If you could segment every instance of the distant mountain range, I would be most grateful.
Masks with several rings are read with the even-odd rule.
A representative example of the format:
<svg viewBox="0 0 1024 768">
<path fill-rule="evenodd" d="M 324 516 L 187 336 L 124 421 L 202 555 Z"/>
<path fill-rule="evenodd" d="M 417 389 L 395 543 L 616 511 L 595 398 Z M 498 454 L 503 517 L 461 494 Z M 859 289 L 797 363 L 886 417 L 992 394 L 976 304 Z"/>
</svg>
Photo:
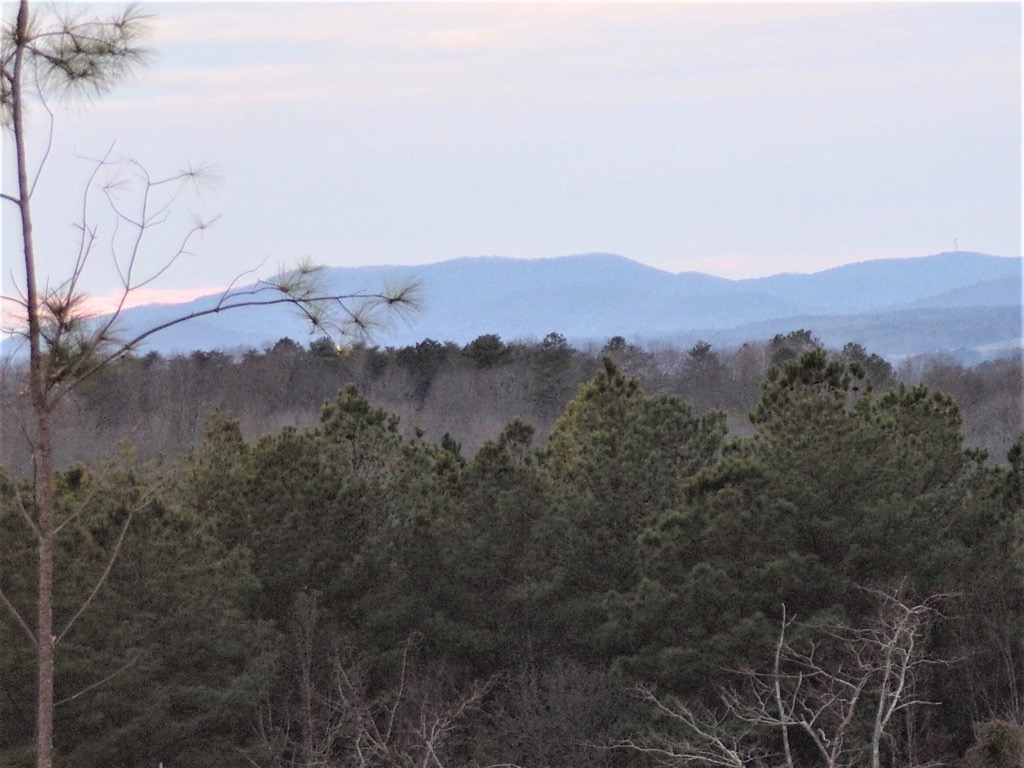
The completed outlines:
<svg viewBox="0 0 1024 768">
<path fill-rule="evenodd" d="M 949 252 L 917 258 L 865 261 L 811 274 L 780 274 L 764 278 L 732 280 L 694 272 L 670 273 L 615 255 L 598 253 L 533 260 L 492 257 L 465 258 L 419 266 L 391 266 L 326 269 L 323 277 L 328 290 L 342 292 L 369 291 L 411 279 L 421 282 L 423 309 L 407 322 L 401 321 L 373 338 L 381 346 L 406 346 L 428 338 L 464 344 L 481 335 L 495 332 L 505 340 L 538 340 L 555 330 L 574 344 L 603 343 L 616 334 L 634 342 L 688 345 L 701 338 L 717 346 L 729 347 L 802 328 L 810 329 L 828 346 L 840 347 L 851 340 L 890 359 L 919 354 L 948 353 L 969 364 L 999 356 L 1022 346 L 1022 259 L 966 252 Z M 260 348 L 286 336 L 304 343 L 311 339 L 308 329 L 292 308 L 239 309 L 185 324 L 153 336 L 143 349 L 168 354 L 204 349 Z M 177 305 L 153 305 L 124 311 L 122 319 L 126 334 L 214 304 L 216 295 Z"/>
</svg>

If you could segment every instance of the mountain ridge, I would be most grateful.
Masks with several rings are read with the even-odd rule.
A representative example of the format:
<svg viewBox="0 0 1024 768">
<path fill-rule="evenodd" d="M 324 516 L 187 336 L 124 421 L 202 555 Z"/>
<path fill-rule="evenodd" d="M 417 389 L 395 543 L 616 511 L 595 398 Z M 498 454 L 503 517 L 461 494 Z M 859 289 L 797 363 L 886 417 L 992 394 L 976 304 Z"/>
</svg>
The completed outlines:
<svg viewBox="0 0 1024 768">
<path fill-rule="evenodd" d="M 619 254 L 599 252 L 533 259 L 493 256 L 465 257 L 418 266 L 396 265 L 324 268 L 321 277 L 327 290 L 342 293 L 376 290 L 382 285 L 420 279 L 424 309 L 408 323 L 398 323 L 374 337 L 374 344 L 404 347 L 427 338 L 464 344 L 481 335 L 495 332 L 507 341 L 539 339 L 556 331 L 573 343 L 602 343 L 614 335 L 649 343 L 686 344 L 699 337 L 719 346 L 733 345 L 807 326 L 829 344 L 845 326 L 850 340 L 892 359 L 925 352 L 987 357 L 1021 347 L 1021 259 L 970 252 L 946 252 L 922 257 L 860 261 L 811 273 L 784 273 L 756 278 L 731 279 L 692 271 L 674 273 L 637 262 Z M 302 342 L 311 338 L 293 309 L 274 308 L 235 310 L 183 324 L 155 336 L 139 350 L 169 354 L 204 349 L 260 348 L 287 335 Z M 125 336 L 184 313 L 214 306 L 219 293 L 178 304 L 147 305 L 126 310 L 120 320 Z M 900 324 L 918 329 L 913 335 L 899 329 Z M 743 332 L 760 335 L 740 339 Z"/>
</svg>

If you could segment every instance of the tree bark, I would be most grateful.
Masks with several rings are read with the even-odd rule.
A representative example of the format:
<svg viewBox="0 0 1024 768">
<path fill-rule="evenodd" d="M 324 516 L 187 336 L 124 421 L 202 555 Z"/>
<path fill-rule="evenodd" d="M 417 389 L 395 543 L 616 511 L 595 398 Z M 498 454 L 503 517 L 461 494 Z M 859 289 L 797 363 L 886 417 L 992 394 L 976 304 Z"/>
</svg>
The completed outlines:
<svg viewBox="0 0 1024 768">
<path fill-rule="evenodd" d="M 79 27 L 64 25 L 49 31 L 30 29 L 30 0 L 19 0 L 10 59 L 4 62 L 4 76 L 10 82 L 10 117 L 16 158 L 17 194 L 0 193 L 3 200 L 19 208 L 24 266 L 24 301 L 30 357 L 28 391 L 31 404 L 31 421 L 27 433 L 32 453 L 34 509 L 27 512 L 38 542 L 36 627 L 34 636 L 27 619 L 0 592 L 0 601 L 10 610 L 35 649 L 37 680 L 36 768 L 52 768 L 54 760 L 55 650 L 60 641 L 54 631 L 54 554 L 57 535 L 53 427 L 56 402 L 77 384 L 134 348 L 152 334 L 197 317 L 246 306 L 269 306 L 281 303 L 299 307 L 318 328 L 324 329 L 324 315 L 317 307 L 341 305 L 343 320 L 364 328 L 367 321 L 364 315 L 375 307 L 398 308 L 414 306 L 415 284 L 378 294 L 320 295 L 315 286 L 316 266 L 307 263 L 276 280 L 259 281 L 254 288 L 235 290 L 233 282 L 214 308 L 191 313 L 143 331 L 129 342 L 105 348 L 112 319 L 99 326 L 83 344 L 69 343 L 71 353 L 82 353 L 80 361 L 62 369 L 57 364 L 61 333 L 66 330 L 68 318 L 54 313 L 40 294 L 34 248 L 31 204 L 34 181 L 28 170 L 25 81 L 40 88 L 31 67 L 40 62 L 71 80 L 82 80 L 104 90 L 109 80 L 119 77 L 127 65 L 142 56 L 135 44 L 135 28 L 142 18 L 130 10 L 112 21 L 85 22 Z M 160 274 L 182 254 L 190 236 L 206 227 L 204 222 L 190 229 L 178 251 L 150 278 L 133 283 L 128 275 L 122 299 Z M 66 296 L 59 297 L 69 314 L 75 312 L 75 286 L 84 266 L 84 254 L 80 254 Z M 106 577 L 106 573 L 60 633 L 61 638 L 91 602 Z M 77 68 L 81 45 L 96 49 L 97 63 L 90 57 L 85 68 Z M 157 222 L 144 216 L 140 222 L 129 222 L 139 230 L 135 243 L 136 250 L 143 232 Z M 148 189 L 165 181 L 194 179 L 196 173 L 190 170 L 166 180 L 151 182 L 144 173 Z M 49 345 L 44 343 L 44 322 L 56 323 Z M 46 46 L 54 40 L 62 41 L 68 36 L 70 52 L 58 45 L 50 51 Z M 111 554 L 111 564 L 118 557 L 120 541 Z M 331 321 L 328 326 L 340 331 L 343 327 Z"/>
<path fill-rule="evenodd" d="M 22 83 L 30 11 L 28 0 L 20 0 L 14 39 L 15 46 L 11 92 L 12 118 L 18 181 L 18 207 L 20 215 L 25 273 L 25 294 L 30 356 L 30 391 L 34 420 L 33 451 L 35 462 L 34 488 L 38 531 L 38 581 L 36 642 L 38 692 L 36 734 L 36 768 L 53 768 L 53 723 L 55 674 L 53 616 L 54 499 L 53 495 L 54 471 L 52 448 L 51 413 L 42 357 L 38 292 L 31 213 L 31 194 L 26 156 Z"/>
<path fill-rule="evenodd" d="M 37 745 L 37 768 L 51 768 L 53 764 L 53 727 L 55 668 L 55 637 L 53 631 L 53 562 L 54 558 L 53 491 L 54 472 L 53 468 L 49 413 L 47 409 L 37 420 L 37 456 L 38 462 L 36 496 L 39 529 L 38 566 L 37 666 L 38 680 Z"/>
</svg>

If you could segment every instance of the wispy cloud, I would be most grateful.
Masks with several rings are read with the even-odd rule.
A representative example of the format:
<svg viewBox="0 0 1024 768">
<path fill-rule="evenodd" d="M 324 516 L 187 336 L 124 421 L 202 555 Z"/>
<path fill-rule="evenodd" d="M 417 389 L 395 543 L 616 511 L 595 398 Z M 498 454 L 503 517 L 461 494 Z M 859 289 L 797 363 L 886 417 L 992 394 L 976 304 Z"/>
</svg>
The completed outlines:
<svg viewBox="0 0 1024 768">
<path fill-rule="evenodd" d="M 123 309 L 156 304 L 175 304 L 190 301 L 196 298 L 217 294 L 223 291 L 223 287 L 204 287 L 188 289 L 168 288 L 143 288 L 132 291 L 124 301 Z M 97 296 L 88 296 L 83 303 L 83 308 L 87 313 L 98 315 L 111 313 L 116 310 L 122 298 L 123 294 L 117 291 L 113 291 L 106 294 Z"/>
<path fill-rule="evenodd" d="M 931 98 L 936 88 L 982 79 L 993 69 L 1006 73 L 1005 60 L 987 65 L 946 37 L 914 43 L 913 35 L 928 36 L 915 22 L 916 9 L 847 3 L 747 4 L 653 4 L 555 3 L 499 4 L 258 3 L 245 5 L 177 6 L 167 18 L 158 18 L 154 43 L 176 61 L 191 61 L 157 71 L 148 82 L 153 105 L 233 108 L 278 103 L 325 116 L 359 105 L 410 116 L 415 110 L 481 113 L 484 109 L 508 119 L 542 110 L 559 114 L 575 106 L 606 111 L 662 107 L 655 119 L 665 119 L 665 107 L 692 105 L 712 124 L 719 113 L 731 120 L 736 105 L 747 99 L 760 115 L 783 115 L 794 121 L 840 109 L 845 120 L 863 99 L 873 111 L 917 109 L 905 96 Z M 933 48 L 924 62 L 918 56 L 926 43 Z M 899 60 L 910 44 L 915 60 Z"/>
<path fill-rule="evenodd" d="M 715 273 L 718 254 L 732 274 L 779 271 L 779 263 L 882 252 L 975 232 L 1019 232 L 1020 8 L 1008 3 L 570 3 L 249 2 L 154 5 L 153 64 L 136 81 L 89 106 L 84 119 L 57 123 L 68 143 L 93 150 L 119 136 L 130 154 L 159 161 L 191 151 L 225 166 L 224 217 L 208 243 L 220 258 L 201 265 L 204 283 L 226 282 L 256 259 L 308 253 L 337 262 L 356 252 L 367 263 L 495 252 L 542 255 L 598 247 L 664 265 L 694 253 Z"/>
</svg>

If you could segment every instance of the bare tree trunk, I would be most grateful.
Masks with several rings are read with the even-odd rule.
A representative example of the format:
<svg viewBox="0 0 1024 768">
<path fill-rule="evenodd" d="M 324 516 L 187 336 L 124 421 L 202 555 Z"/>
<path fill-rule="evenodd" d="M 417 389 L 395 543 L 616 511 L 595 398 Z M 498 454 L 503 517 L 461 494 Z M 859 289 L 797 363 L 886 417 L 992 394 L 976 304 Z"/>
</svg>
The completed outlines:
<svg viewBox="0 0 1024 768">
<path fill-rule="evenodd" d="M 783 602 L 781 627 L 773 659 L 773 670 L 772 674 L 775 702 L 781 727 L 781 734 L 786 768 L 794 768 L 792 753 L 789 738 L 786 707 L 784 703 L 782 688 L 781 666 L 782 656 L 785 649 L 785 634 L 788 624 L 785 605 Z"/>
<path fill-rule="evenodd" d="M 55 650 L 60 640 L 90 604 L 120 552 L 126 526 L 97 585 L 63 629 L 55 634 L 53 605 L 55 540 L 57 533 L 52 428 L 57 401 L 79 383 L 132 350 L 152 334 L 198 317 L 242 307 L 286 304 L 299 308 L 310 322 L 324 333 L 342 335 L 369 327 L 370 316 L 376 312 L 414 307 L 416 286 L 410 283 L 391 292 L 342 294 L 322 293 L 317 289 L 317 267 L 309 263 L 249 288 L 228 287 L 214 307 L 181 316 L 148 329 L 126 342 L 112 342 L 110 331 L 129 295 L 158 277 L 185 252 L 189 239 L 209 225 L 207 221 L 194 224 L 183 239 L 178 250 L 148 277 L 131 276 L 143 235 L 161 219 L 145 215 L 136 222 L 113 206 L 116 216 L 136 231 L 118 309 L 80 339 L 67 332 L 82 317 L 78 310 L 78 282 L 96 240 L 83 212 L 81 249 L 65 290 L 41 297 L 35 256 L 31 208 L 33 188 L 45 161 L 45 152 L 34 179 L 28 169 L 25 122 L 27 107 L 24 80 L 29 77 L 29 91 L 44 100 L 49 82 L 32 69 L 39 66 L 62 81 L 95 87 L 101 93 L 143 57 L 136 41 L 143 18 L 131 7 L 110 21 L 85 19 L 79 23 L 62 20 L 52 29 L 30 29 L 30 0 L 20 0 L 8 56 L 2 61 L 3 77 L 10 85 L 10 117 L 15 149 L 18 195 L 0 192 L 0 199 L 19 208 L 24 262 L 24 293 L 16 302 L 24 305 L 30 359 L 28 388 L 32 412 L 29 432 L 34 474 L 34 509 L 24 514 L 38 544 L 37 622 L 35 630 L 0 589 L 0 601 L 27 637 L 36 655 L 38 691 L 36 730 L 36 768 L 52 768 L 54 756 Z M 190 168 L 166 179 L 152 180 L 139 163 L 121 161 L 141 174 L 143 203 L 156 187 L 171 181 L 195 181 L 199 172 Z M 103 158 L 95 162 L 95 173 L 119 163 Z"/>
<path fill-rule="evenodd" d="M 21 223 L 25 272 L 25 294 L 30 354 L 30 392 L 35 423 L 33 451 L 35 460 L 34 483 L 38 545 L 38 581 L 36 641 L 38 692 L 36 747 L 37 768 L 51 768 L 53 763 L 54 664 L 53 601 L 54 511 L 53 485 L 54 477 L 50 412 L 42 358 L 38 291 L 31 214 L 31 194 L 26 156 L 22 78 L 29 17 L 29 0 L 20 0 L 15 33 L 15 55 L 11 94 L 12 116 L 18 179 L 18 206 Z"/>
<path fill-rule="evenodd" d="M 891 666 L 888 659 L 886 659 L 882 684 L 882 689 L 879 694 L 879 700 L 872 729 L 871 744 L 871 768 L 880 768 L 880 745 L 884 730 L 885 723 L 884 712 L 886 703 L 886 696 L 889 679 L 891 672 Z"/>
<path fill-rule="evenodd" d="M 37 453 L 38 459 L 36 498 L 38 509 L 37 523 L 39 528 L 38 569 L 37 663 L 38 673 L 37 749 L 37 768 L 51 768 L 53 761 L 53 726 L 55 665 L 52 597 L 53 593 L 54 530 L 53 521 L 53 467 L 49 412 L 45 410 L 38 417 Z"/>
</svg>

